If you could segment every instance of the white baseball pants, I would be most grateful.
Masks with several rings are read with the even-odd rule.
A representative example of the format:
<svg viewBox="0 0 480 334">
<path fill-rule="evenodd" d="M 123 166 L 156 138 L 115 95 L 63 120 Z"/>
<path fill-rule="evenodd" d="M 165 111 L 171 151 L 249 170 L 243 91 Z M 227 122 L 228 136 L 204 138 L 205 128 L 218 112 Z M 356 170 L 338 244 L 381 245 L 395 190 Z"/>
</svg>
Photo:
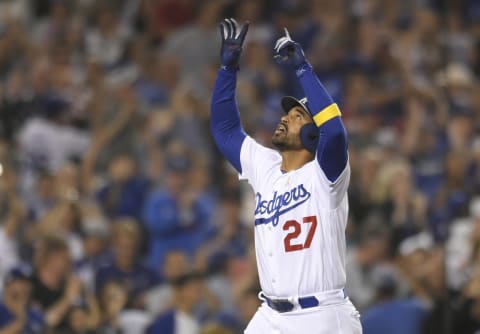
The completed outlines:
<svg viewBox="0 0 480 334">
<path fill-rule="evenodd" d="M 341 303 L 296 310 L 290 312 L 280 313 L 272 309 L 264 302 L 259 308 L 245 330 L 244 334 L 362 334 L 362 330 L 359 313 L 348 298 L 341 302 Z"/>
</svg>

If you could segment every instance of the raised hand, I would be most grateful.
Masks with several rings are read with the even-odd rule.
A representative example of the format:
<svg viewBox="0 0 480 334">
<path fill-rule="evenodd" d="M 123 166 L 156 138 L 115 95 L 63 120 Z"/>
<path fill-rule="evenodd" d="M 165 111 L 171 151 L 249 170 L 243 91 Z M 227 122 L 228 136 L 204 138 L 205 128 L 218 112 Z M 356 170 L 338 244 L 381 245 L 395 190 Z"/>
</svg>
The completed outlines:
<svg viewBox="0 0 480 334">
<path fill-rule="evenodd" d="M 286 35 L 282 37 L 276 41 L 274 49 L 275 53 L 274 58 L 278 64 L 294 69 L 297 69 L 307 62 L 304 53 L 300 44 L 292 40 L 288 31 L 285 27 L 284 29 Z"/>
<path fill-rule="evenodd" d="M 240 30 L 237 23 L 233 18 L 229 19 L 224 19 L 220 24 L 220 32 L 222 40 L 221 55 L 221 63 L 222 67 L 231 68 L 238 68 L 239 59 L 243 48 L 243 44 L 248 30 L 249 24 L 248 20 Z"/>
</svg>

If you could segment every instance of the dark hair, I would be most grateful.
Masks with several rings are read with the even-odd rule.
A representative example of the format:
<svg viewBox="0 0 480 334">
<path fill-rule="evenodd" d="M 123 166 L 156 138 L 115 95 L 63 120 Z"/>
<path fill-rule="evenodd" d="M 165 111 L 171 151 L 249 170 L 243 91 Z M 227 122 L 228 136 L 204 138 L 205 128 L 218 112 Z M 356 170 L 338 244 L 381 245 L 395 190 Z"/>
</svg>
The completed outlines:
<svg viewBox="0 0 480 334">
<path fill-rule="evenodd" d="M 191 282 L 198 281 L 202 280 L 204 278 L 204 274 L 201 273 L 197 271 L 193 271 L 182 275 L 172 280 L 171 281 L 172 286 L 175 288 L 180 288 L 186 285 Z"/>
<path fill-rule="evenodd" d="M 59 253 L 65 252 L 69 252 L 69 247 L 65 240 L 58 236 L 52 235 L 47 235 L 41 240 L 37 246 L 36 251 L 36 265 L 40 265 L 47 259 L 53 255 Z"/>
</svg>

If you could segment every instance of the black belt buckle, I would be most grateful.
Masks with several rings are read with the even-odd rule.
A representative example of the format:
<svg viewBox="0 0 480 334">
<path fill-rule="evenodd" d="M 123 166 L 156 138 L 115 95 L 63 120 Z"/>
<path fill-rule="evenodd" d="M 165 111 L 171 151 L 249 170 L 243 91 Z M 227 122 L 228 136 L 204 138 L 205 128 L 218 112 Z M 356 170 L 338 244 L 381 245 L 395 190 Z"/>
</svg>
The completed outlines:
<svg viewBox="0 0 480 334">
<path fill-rule="evenodd" d="M 265 297 L 268 306 L 280 313 L 283 313 L 292 311 L 294 307 L 294 304 L 285 299 L 279 299 L 273 300 L 267 297 Z"/>
<path fill-rule="evenodd" d="M 286 299 L 271 299 L 266 296 L 262 293 L 261 295 L 266 302 L 269 307 L 281 313 L 289 312 L 293 310 L 294 306 L 295 305 Z M 307 297 L 299 298 L 299 304 L 302 309 L 304 309 L 318 306 L 320 301 L 314 296 L 309 296 Z"/>
</svg>

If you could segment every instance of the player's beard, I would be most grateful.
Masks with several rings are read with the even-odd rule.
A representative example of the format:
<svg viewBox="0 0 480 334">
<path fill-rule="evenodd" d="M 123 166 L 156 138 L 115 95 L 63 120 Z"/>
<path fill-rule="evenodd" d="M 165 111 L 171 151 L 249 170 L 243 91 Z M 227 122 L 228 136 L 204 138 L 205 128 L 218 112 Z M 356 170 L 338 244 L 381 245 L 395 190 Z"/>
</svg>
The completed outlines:
<svg viewBox="0 0 480 334">
<path fill-rule="evenodd" d="M 303 147 L 301 143 L 300 139 L 298 136 L 295 138 L 289 133 L 287 129 L 283 131 L 277 132 L 277 131 L 273 134 L 272 139 L 272 144 L 281 152 L 285 151 L 298 150 L 302 149 Z"/>
</svg>

